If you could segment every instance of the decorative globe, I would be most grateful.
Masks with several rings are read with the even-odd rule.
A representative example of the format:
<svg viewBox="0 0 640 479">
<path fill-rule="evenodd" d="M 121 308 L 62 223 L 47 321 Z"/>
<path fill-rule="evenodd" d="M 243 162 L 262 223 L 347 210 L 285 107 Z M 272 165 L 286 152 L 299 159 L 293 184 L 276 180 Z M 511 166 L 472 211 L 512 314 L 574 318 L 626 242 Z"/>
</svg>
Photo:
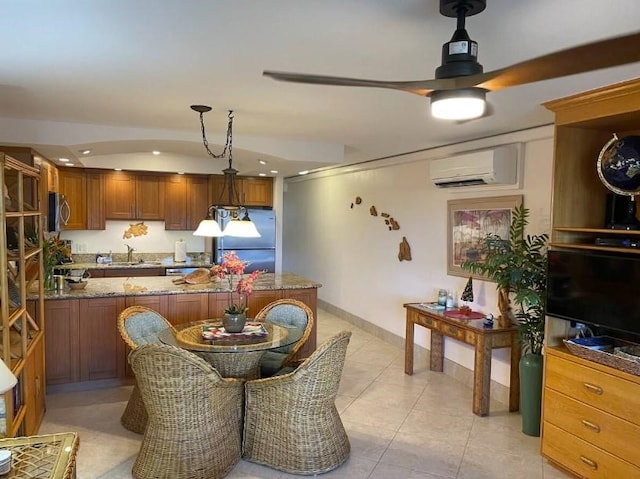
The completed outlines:
<svg viewBox="0 0 640 479">
<path fill-rule="evenodd" d="M 603 148 L 600 153 L 597 164 L 597 171 L 600 178 L 604 185 L 610 190 L 620 195 L 634 196 L 640 193 L 640 136 L 629 136 L 619 139 L 614 133 L 614 136 Z"/>
</svg>

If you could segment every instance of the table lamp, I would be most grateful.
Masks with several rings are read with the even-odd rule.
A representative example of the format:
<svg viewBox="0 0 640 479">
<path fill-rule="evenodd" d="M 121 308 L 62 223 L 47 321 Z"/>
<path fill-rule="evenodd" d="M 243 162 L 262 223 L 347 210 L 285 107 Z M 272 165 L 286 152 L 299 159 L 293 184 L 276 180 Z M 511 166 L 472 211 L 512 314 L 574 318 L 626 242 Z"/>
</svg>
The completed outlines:
<svg viewBox="0 0 640 479">
<path fill-rule="evenodd" d="M 17 382 L 17 378 L 16 377 L 3 361 L 0 361 L 0 394 L 7 392 L 15 386 Z"/>
</svg>

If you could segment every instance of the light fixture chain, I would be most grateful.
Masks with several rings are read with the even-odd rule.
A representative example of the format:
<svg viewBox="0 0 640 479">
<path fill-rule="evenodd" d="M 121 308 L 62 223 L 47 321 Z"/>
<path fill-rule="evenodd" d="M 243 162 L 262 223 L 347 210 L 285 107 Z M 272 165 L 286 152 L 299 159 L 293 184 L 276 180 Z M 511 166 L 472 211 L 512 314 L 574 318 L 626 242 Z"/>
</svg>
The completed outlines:
<svg viewBox="0 0 640 479">
<path fill-rule="evenodd" d="M 200 112 L 200 118 L 201 130 L 203 141 L 204 146 L 208 154 L 212 157 L 217 159 L 226 157 L 227 151 L 229 152 L 229 166 L 231 169 L 232 155 L 232 136 L 233 114 L 233 110 L 229 110 L 228 115 L 229 120 L 226 138 L 226 142 L 223 150 L 220 154 L 216 154 L 209 149 L 209 144 L 206 136 L 204 118 L 204 112 Z"/>
</svg>

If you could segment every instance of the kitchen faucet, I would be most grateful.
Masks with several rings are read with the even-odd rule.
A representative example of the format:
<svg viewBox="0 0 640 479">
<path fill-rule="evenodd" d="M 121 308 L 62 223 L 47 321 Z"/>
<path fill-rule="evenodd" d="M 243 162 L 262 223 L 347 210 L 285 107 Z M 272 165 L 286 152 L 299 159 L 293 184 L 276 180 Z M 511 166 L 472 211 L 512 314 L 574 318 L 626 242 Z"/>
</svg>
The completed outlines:
<svg viewBox="0 0 640 479">
<path fill-rule="evenodd" d="M 126 244 L 125 245 L 127 248 L 127 262 L 131 263 L 132 261 L 133 263 L 132 255 L 135 250 L 136 249 Z"/>
</svg>

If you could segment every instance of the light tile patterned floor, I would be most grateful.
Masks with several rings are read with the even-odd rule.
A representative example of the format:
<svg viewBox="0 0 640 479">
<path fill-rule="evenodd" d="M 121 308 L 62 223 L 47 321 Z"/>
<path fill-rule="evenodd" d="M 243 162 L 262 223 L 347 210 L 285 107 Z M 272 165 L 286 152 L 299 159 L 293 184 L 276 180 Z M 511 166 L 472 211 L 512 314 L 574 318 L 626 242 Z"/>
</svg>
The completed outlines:
<svg viewBox="0 0 640 479">
<path fill-rule="evenodd" d="M 548 465 L 539 455 L 539 439 L 522 434 L 519 413 L 509 413 L 506 405 L 492 401 L 490 417 L 480 418 L 471 413 L 472 390 L 442 373 L 430 372 L 423 362 L 416 361 L 414 376 L 408 377 L 403 372 L 403 351 L 386 343 L 324 311 L 319 311 L 318 326 L 318 344 L 342 329 L 352 330 L 353 334 L 349 347 L 337 405 L 351 441 L 352 451 L 349 460 L 339 468 L 320 477 L 347 479 L 441 479 L 446 478 L 469 479 L 559 479 L 569 477 Z M 130 393 L 130 386 L 84 392 L 47 395 L 47 411 L 40 433 L 78 431 L 81 439 L 78 457 L 78 479 L 131 479 L 131 468 L 139 448 L 141 437 L 124 429 L 120 424 L 119 419 Z M 241 460 L 227 477 L 231 479 L 249 479 L 256 478 L 279 479 L 297 477 Z"/>
</svg>

